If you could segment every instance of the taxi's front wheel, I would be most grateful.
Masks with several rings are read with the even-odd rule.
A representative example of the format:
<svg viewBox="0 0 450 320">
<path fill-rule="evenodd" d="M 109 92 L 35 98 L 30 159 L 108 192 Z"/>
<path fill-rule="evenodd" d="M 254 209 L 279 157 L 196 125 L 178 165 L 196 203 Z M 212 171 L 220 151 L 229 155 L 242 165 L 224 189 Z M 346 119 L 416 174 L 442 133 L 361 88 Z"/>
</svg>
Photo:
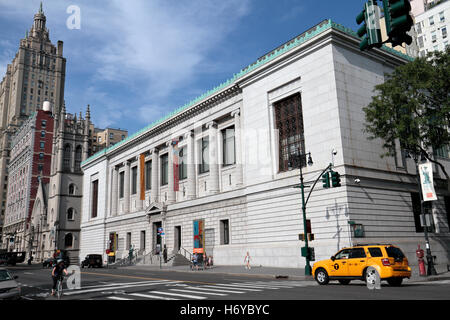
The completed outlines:
<svg viewBox="0 0 450 320">
<path fill-rule="evenodd" d="M 329 277 L 325 269 L 321 268 L 320 268 L 316 270 L 315 274 L 315 278 L 319 285 L 324 285 L 328 284 L 329 280 Z"/>
</svg>

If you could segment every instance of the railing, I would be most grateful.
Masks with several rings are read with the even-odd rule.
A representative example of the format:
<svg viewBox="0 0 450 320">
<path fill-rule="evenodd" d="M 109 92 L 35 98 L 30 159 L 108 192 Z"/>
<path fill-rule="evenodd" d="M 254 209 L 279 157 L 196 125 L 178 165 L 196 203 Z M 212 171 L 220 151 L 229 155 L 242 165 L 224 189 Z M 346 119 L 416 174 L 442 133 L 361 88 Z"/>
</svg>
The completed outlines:
<svg viewBox="0 0 450 320">
<path fill-rule="evenodd" d="M 178 253 L 183 255 L 184 257 L 190 261 L 192 261 L 192 254 L 187 250 L 181 247 L 180 248 L 178 251 Z"/>
</svg>

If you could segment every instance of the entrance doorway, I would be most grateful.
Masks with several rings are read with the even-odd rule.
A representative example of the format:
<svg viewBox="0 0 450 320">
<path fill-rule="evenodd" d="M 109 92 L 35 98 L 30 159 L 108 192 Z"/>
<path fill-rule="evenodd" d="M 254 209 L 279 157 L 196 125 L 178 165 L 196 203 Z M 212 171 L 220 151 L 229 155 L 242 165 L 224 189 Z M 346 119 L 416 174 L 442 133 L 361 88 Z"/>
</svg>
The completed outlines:
<svg viewBox="0 0 450 320">
<path fill-rule="evenodd" d="M 158 234 L 158 228 L 160 228 L 162 227 L 162 223 L 161 221 L 159 222 L 154 222 L 153 225 L 153 249 L 156 249 L 156 252 L 154 253 L 159 254 L 162 250 L 162 236 Z"/>
<path fill-rule="evenodd" d="M 181 226 L 175 226 L 174 239 L 174 252 L 178 252 L 181 248 L 182 239 L 181 230 Z"/>
</svg>

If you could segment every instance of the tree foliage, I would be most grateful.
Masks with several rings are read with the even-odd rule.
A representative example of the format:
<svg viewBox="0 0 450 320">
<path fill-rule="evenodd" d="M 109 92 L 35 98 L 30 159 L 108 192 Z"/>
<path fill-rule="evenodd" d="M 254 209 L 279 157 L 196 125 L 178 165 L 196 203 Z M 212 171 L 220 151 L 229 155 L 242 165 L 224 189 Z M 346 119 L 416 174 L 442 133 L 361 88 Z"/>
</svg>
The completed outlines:
<svg viewBox="0 0 450 320">
<path fill-rule="evenodd" d="M 411 62 L 396 68 L 394 72 L 385 76 L 385 83 L 375 86 L 375 93 L 370 104 L 364 110 L 366 119 L 365 130 L 369 135 L 369 139 L 381 138 L 386 151 L 385 155 L 394 155 L 397 138 L 402 148 L 417 154 L 422 154 L 429 160 L 438 164 L 449 181 L 450 178 L 443 165 L 432 156 L 428 151 L 450 146 L 450 50 L 447 46 L 446 51 L 429 53 L 426 57 L 418 58 Z"/>
</svg>

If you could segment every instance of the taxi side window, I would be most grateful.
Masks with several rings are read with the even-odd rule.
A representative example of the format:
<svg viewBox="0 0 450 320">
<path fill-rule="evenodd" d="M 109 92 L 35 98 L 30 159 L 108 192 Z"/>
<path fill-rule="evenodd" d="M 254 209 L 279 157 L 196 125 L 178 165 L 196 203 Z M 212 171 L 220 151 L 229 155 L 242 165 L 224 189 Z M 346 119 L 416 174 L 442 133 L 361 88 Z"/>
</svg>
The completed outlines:
<svg viewBox="0 0 450 320">
<path fill-rule="evenodd" d="M 371 257 L 382 257 L 383 255 L 383 254 L 380 248 L 376 247 L 372 247 L 374 248 L 368 248 L 369 254 L 370 252 Z"/>
<path fill-rule="evenodd" d="M 365 258 L 366 256 L 366 255 L 363 248 L 353 248 L 350 253 L 350 257 L 348 258 Z"/>
<path fill-rule="evenodd" d="M 335 255 L 335 258 L 338 259 L 345 259 L 349 258 L 350 253 L 350 249 L 345 249 L 343 250 L 342 250 Z"/>
</svg>

